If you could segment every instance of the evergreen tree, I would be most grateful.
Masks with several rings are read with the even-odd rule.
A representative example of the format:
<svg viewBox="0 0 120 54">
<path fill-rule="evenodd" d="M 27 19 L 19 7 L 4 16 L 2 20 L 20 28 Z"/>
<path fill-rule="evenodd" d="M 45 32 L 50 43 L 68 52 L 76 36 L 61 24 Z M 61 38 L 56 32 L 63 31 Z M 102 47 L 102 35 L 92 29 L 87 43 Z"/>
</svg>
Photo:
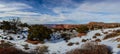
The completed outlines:
<svg viewBox="0 0 120 54">
<path fill-rule="evenodd" d="M 50 39 L 50 34 L 53 32 L 51 30 L 46 27 L 45 27 L 42 25 L 33 25 L 29 27 L 29 31 L 28 40 L 32 40 L 43 41 L 45 39 Z"/>
<path fill-rule="evenodd" d="M 3 21 L 2 29 L 5 30 L 10 30 L 11 28 L 10 22 L 6 21 Z"/>
<path fill-rule="evenodd" d="M 86 25 L 81 25 L 83 26 L 79 26 L 77 29 L 78 32 L 81 33 L 87 33 L 89 29 Z"/>
</svg>

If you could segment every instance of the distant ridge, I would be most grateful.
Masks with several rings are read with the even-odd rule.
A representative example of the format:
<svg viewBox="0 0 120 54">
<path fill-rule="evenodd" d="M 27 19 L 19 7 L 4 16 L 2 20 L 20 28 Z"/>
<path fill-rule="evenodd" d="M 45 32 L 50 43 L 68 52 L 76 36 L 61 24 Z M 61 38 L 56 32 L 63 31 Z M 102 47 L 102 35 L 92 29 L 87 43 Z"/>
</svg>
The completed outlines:
<svg viewBox="0 0 120 54">
<path fill-rule="evenodd" d="M 43 25 L 49 28 L 55 28 L 60 29 L 67 28 L 65 29 L 73 28 L 83 25 L 87 25 L 89 27 L 95 26 L 98 27 L 103 27 L 106 28 L 113 27 L 117 26 L 115 27 L 120 27 L 120 23 L 110 23 L 98 22 L 90 22 L 87 24 L 40 24 Z"/>
</svg>

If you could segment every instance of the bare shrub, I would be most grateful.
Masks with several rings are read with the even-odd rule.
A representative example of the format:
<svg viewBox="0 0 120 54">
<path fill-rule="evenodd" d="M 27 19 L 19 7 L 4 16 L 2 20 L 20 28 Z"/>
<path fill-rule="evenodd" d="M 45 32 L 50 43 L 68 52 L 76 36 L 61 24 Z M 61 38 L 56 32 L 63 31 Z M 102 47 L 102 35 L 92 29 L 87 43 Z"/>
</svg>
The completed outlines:
<svg viewBox="0 0 120 54">
<path fill-rule="evenodd" d="M 114 32 L 120 33 L 120 29 L 119 29 Z"/>
<path fill-rule="evenodd" d="M 94 48 L 94 45 L 98 45 L 98 42 L 86 42 L 86 43 L 81 45 L 81 49 L 90 49 Z"/>
<path fill-rule="evenodd" d="M 103 32 L 104 34 L 108 34 L 108 32 Z"/>
<path fill-rule="evenodd" d="M 27 53 L 21 50 L 17 49 L 13 47 L 9 47 L 7 48 L 0 48 L 0 54 L 29 54 L 31 53 Z"/>
<path fill-rule="evenodd" d="M 100 33 L 96 33 L 95 36 L 101 36 L 101 34 Z"/>
<path fill-rule="evenodd" d="M 29 49 L 29 45 L 28 44 L 24 44 L 26 45 L 23 45 L 25 50 L 28 50 Z"/>
<path fill-rule="evenodd" d="M 48 52 L 48 46 L 42 45 L 37 47 L 36 48 L 36 53 L 39 54 L 46 54 L 44 53 Z"/>
<path fill-rule="evenodd" d="M 82 39 L 82 42 L 86 42 L 88 40 Z"/>
<path fill-rule="evenodd" d="M 119 35 L 120 34 L 118 34 L 114 32 L 115 33 L 111 33 L 105 36 L 104 39 L 105 40 L 106 39 L 115 37 Z"/>
<path fill-rule="evenodd" d="M 106 36 L 104 39 L 112 38 L 120 35 L 120 30 L 114 30 L 113 33 L 111 33 L 107 35 Z"/>
<path fill-rule="evenodd" d="M 75 49 L 67 52 L 66 54 L 113 54 L 111 52 L 106 45 L 96 45 L 89 43 L 85 43 L 87 44 L 83 44 L 85 45 L 82 49 L 80 48 Z"/>
<path fill-rule="evenodd" d="M 119 42 L 120 42 L 120 38 L 117 38 L 116 41 Z"/>
<path fill-rule="evenodd" d="M 21 50 L 15 48 L 13 43 L 2 40 L 1 39 L 0 50 L 0 54 L 29 54 L 31 53 L 27 53 Z"/>
<path fill-rule="evenodd" d="M 71 46 L 74 44 L 74 43 L 71 42 L 66 45 Z"/>
<path fill-rule="evenodd" d="M 101 42 L 101 40 L 99 39 L 94 40 L 97 42 Z"/>
<path fill-rule="evenodd" d="M 79 42 L 74 43 L 77 45 L 79 45 Z"/>
<path fill-rule="evenodd" d="M 93 36 L 93 38 L 98 38 L 95 36 Z"/>
<path fill-rule="evenodd" d="M 3 43 L 6 41 L 2 40 L 0 42 Z"/>
<path fill-rule="evenodd" d="M 11 47 L 15 44 L 8 42 L 4 42 L 6 41 L 2 40 L 0 46 L 0 48 L 4 48 Z"/>
<path fill-rule="evenodd" d="M 64 39 L 67 43 L 69 39 L 70 41 L 70 37 L 69 34 L 65 33 L 62 33 L 61 35 L 63 39 Z"/>
<path fill-rule="evenodd" d="M 120 48 L 120 44 L 118 44 L 117 48 Z"/>
<path fill-rule="evenodd" d="M 107 30 L 110 32 L 112 32 L 112 30 Z"/>
</svg>

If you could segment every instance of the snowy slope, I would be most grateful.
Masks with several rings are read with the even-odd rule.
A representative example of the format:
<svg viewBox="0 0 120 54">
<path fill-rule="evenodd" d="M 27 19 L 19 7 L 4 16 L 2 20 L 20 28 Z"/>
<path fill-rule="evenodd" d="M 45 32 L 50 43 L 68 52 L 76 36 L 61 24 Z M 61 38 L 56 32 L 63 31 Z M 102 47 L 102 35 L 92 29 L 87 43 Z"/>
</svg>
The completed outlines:
<svg viewBox="0 0 120 54">
<path fill-rule="evenodd" d="M 76 48 L 80 48 L 83 43 L 84 45 L 84 42 L 81 42 L 83 38 L 84 39 L 92 39 L 88 41 L 92 41 L 96 39 L 93 39 L 93 35 L 94 37 L 95 33 L 98 33 L 103 34 L 99 37 L 96 37 L 102 40 L 99 44 L 104 44 L 111 47 L 113 52 L 113 54 L 120 54 L 120 49 L 118 48 L 117 47 L 118 44 L 120 44 L 119 42 L 115 41 L 114 40 L 119 37 L 120 37 L 120 36 L 117 36 L 117 37 L 104 40 L 102 39 L 105 37 L 105 33 L 104 35 L 101 30 L 95 30 L 88 32 L 88 33 L 88 34 L 84 36 L 80 37 L 76 37 L 71 39 L 67 42 L 63 41 L 55 43 L 47 42 L 44 44 L 38 44 L 36 45 L 25 42 L 26 39 L 18 40 L 7 40 L 5 41 L 9 41 L 15 44 L 16 44 L 15 47 L 23 50 L 27 52 L 28 52 L 36 48 L 36 46 L 39 46 L 44 45 L 48 46 L 48 49 L 50 54 L 54 53 L 59 54 L 65 54 L 66 52 Z M 108 31 L 107 32 L 109 31 L 109 33 L 112 33 L 108 30 L 115 30 L 120 29 L 120 28 L 113 28 L 109 29 L 104 29 L 104 32 Z M 79 45 L 73 44 L 75 45 L 71 46 L 66 45 L 70 42 L 74 42 L 73 43 L 79 42 Z M 28 45 L 30 49 L 29 50 L 25 50 L 23 46 L 23 45 L 27 44 L 28 44 Z M 1 34 L 3 33 L 1 32 L 0 32 Z"/>
</svg>

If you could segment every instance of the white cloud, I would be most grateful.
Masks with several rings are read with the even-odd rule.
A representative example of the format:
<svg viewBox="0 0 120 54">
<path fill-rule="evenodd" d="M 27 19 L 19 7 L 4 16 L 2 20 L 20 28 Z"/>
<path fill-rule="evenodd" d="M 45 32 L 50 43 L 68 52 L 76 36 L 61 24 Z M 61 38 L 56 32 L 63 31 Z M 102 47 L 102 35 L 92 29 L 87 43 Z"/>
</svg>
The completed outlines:
<svg viewBox="0 0 120 54">
<path fill-rule="evenodd" d="M 12 12 L 6 12 L 6 14 L 18 15 L 22 16 L 21 15 L 25 16 L 26 15 L 30 16 L 31 15 L 41 15 L 41 14 L 33 12 L 28 12 L 18 11 L 14 11 Z"/>
<path fill-rule="evenodd" d="M 40 16 L 41 14 L 40 13 L 30 12 L 20 11 L 24 9 L 28 9 L 32 8 L 32 7 L 26 4 L 22 3 L 6 3 L 8 4 L 4 3 L 0 3 L 0 17 L 4 17 L 2 18 L 7 17 L 15 17 L 13 16 L 17 17 L 21 17 L 32 16 Z M 0 20 L 2 20 L 1 18 Z M 29 20 L 29 19 L 28 18 L 28 20 Z"/>
<path fill-rule="evenodd" d="M 120 7 L 119 9 L 120 2 L 111 2 L 107 1 L 107 3 L 105 0 L 104 2 L 100 2 L 91 4 L 92 3 L 87 2 L 79 6 L 78 10 L 92 12 L 101 12 L 114 13 L 120 13 Z"/>
<path fill-rule="evenodd" d="M 0 13 L 0 17 L 4 17 L 2 18 L 7 17 L 12 16 L 10 17 L 14 16 L 12 17 L 16 16 L 14 17 L 20 17 L 23 22 L 27 22 L 31 24 L 37 24 L 44 23 L 57 22 L 64 21 L 64 16 L 60 15 L 61 16 L 53 16 L 46 14 L 37 13 L 33 12 L 27 12 L 19 11 L 22 9 L 31 8 L 33 8 L 28 5 L 21 3 L 10 3 L 6 4 L 2 3 L 0 5 L 0 12 L 4 12 L 2 13 Z"/>
<path fill-rule="evenodd" d="M 5 6 L 5 5 L 0 4 L 0 8 L 6 7 Z"/>
<path fill-rule="evenodd" d="M 25 16 L 22 18 L 20 19 L 24 22 L 27 22 L 31 24 L 48 24 L 57 22 L 61 22 L 65 20 L 64 16 L 52 16 L 47 14 L 43 14 L 40 16 Z"/>
<path fill-rule="evenodd" d="M 8 4 L 4 3 L 0 3 L 0 11 L 2 12 L 15 11 L 28 8 L 32 8 L 32 7 L 27 5 L 23 3 L 6 3 Z"/>
<path fill-rule="evenodd" d="M 57 14 L 58 14 L 57 16 L 45 14 L 41 14 L 41 16 L 37 16 L 33 18 L 32 17 L 30 21 L 35 21 L 33 22 L 28 22 L 31 23 L 39 23 L 37 24 L 42 23 L 59 23 L 60 25 L 61 21 L 63 24 L 64 22 L 66 23 L 74 23 L 72 24 L 78 23 L 78 24 L 83 23 L 87 23 L 91 21 L 104 22 L 119 22 L 120 16 L 120 8 L 118 8 L 120 4 L 120 2 L 114 3 L 113 1 L 113 3 L 107 1 L 103 2 L 97 3 L 92 3 L 92 4 L 88 2 L 82 3 L 84 4 L 79 4 L 77 8 L 69 9 L 70 8 L 60 7 L 53 8 L 53 11 Z M 75 21 L 75 23 L 74 22 L 65 22 L 65 21 L 69 20 Z M 64 12 L 69 12 L 67 13 L 62 13 Z M 26 17 L 29 18 L 31 17 Z"/>
<path fill-rule="evenodd" d="M 60 7 L 53 9 L 54 12 L 60 15 L 63 15 L 65 18 L 65 20 L 71 20 L 75 21 L 79 23 L 87 23 L 91 21 L 97 21 L 101 22 L 99 21 L 104 22 L 119 22 L 120 18 L 120 7 L 119 9 L 120 2 L 116 2 L 104 1 L 105 2 L 92 3 L 86 2 L 82 4 L 78 5 L 78 7 L 71 10 L 72 9 L 68 9 L 66 10 L 66 8 L 60 8 L 62 7 L 58 8 Z M 64 11 L 71 12 L 69 13 L 62 13 L 62 11 Z"/>
<path fill-rule="evenodd" d="M 62 23 L 60 22 L 65 23 L 63 22 L 67 23 L 71 23 L 71 22 L 66 22 L 64 21 L 71 20 L 76 22 L 75 23 L 87 23 L 91 21 L 111 22 L 119 22 L 120 18 L 120 7 L 119 9 L 120 2 L 115 2 L 103 1 L 105 2 L 101 2 L 95 3 L 85 2 L 81 4 L 75 4 L 76 7 L 77 5 L 77 8 L 72 8 L 72 9 L 65 7 L 59 7 L 53 8 L 53 11 L 57 14 L 59 15 L 54 15 L 44 14 L 32 12 L 27 12 L 19 11 L 19 10 L 28 8 L 32 8 L 31 6 L 21 3 L 12 3 L 4 4 L 0 3 L 0 12 L 4 12 L 5 13 L 0 13 L 1 18 L 2 17 L 11 16 L 17 16 L 22 18 L 20 19 L 24 22 L 27 22 L 31 24 L 39 24 L 46 23 L 44 24 L 49 23 L 47 24 L 52 23 Z M 63 12 L 67 12 L 68 13 L 63 13 Z M 69 1 L 71 3 L 72 5 L 71 1 Z M 73 24 L 75 22 L 72 22 Z M 74 2 L 73 4 L 74 6 Z M 66 0 L 65 1 L 66 3 Z"/>
</svg>

